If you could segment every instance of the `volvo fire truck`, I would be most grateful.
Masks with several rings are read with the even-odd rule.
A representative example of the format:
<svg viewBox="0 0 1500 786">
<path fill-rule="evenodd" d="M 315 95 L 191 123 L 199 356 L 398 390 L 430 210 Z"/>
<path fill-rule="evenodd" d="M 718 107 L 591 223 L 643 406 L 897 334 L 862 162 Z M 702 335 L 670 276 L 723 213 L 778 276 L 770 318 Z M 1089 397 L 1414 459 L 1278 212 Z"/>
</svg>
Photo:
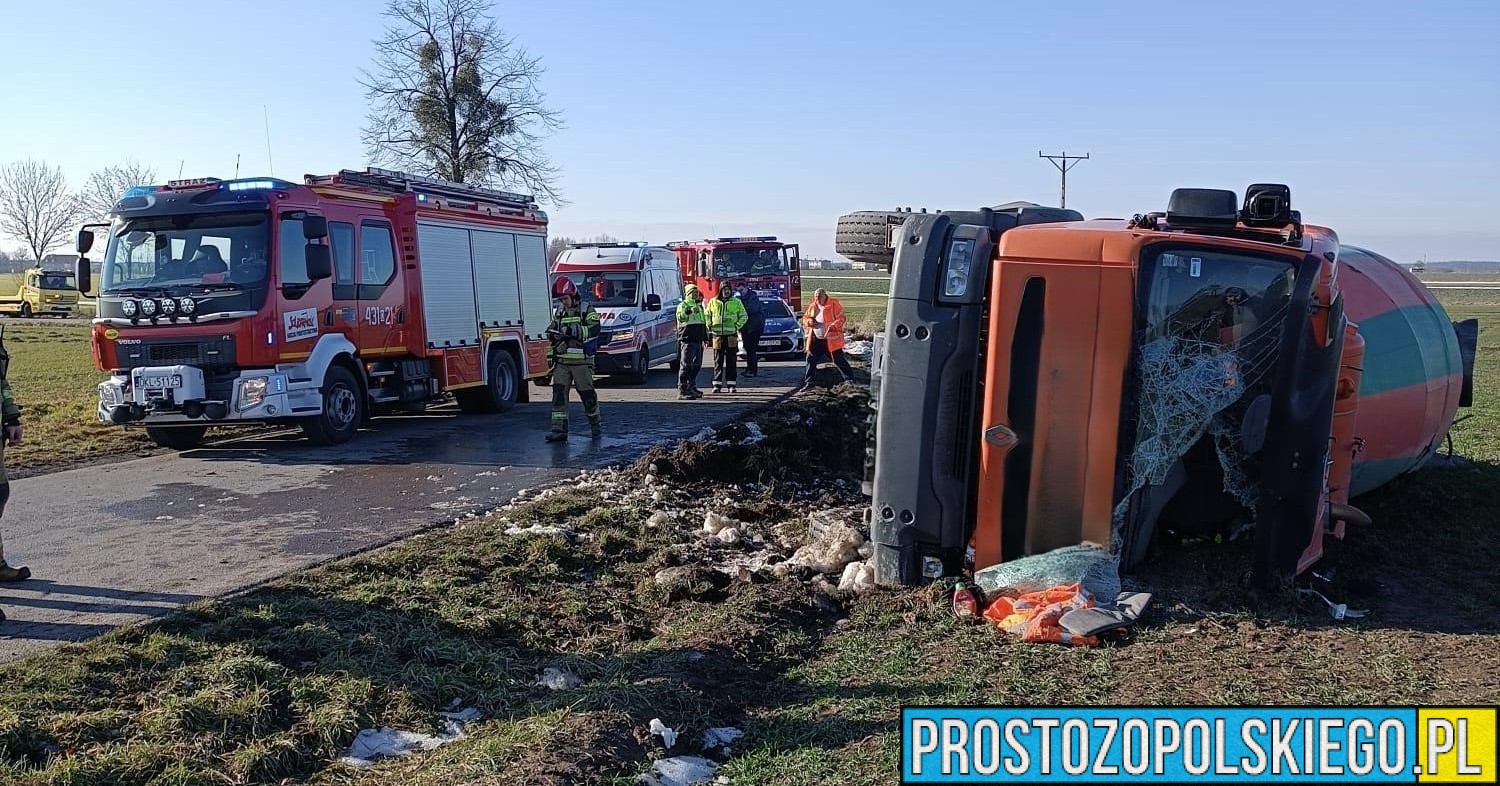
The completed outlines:
<svg viewBox="0 0 1500 786">
<path fill-rule="evenodd" d="M 706 298 L 714 297 L 721 284 L 743 282 L 755 290 L 775 293 L 800 313 L 802 305 L 799 245 L 780 242 L 775 236 L 731 237 L 693 241 L 678 241 L 667 245 L 677 253 L 684 283 L 694 283 Z"/>
<path fill-rule="evenodd" d="M 907 216 L 891 241 L 892 280 L 869 465 L 872 533 L 878 582 L 911 585 L 964 571 L 972 547 L 972 568 L 981 569 L 1088 542 L 1106 545 L 1126 572 L 1147 560 L 1156 544 L 1172 539 L 1247 538 L 1256 590 L 1274 591 L 1321 559 L 1325 539 L 1370 522 L 1350 501 L 1434 460 L 1460 407 L 1471 404 L 1478 321 L 1452 322 L 1431 292 L 1398 264 L 1378 254 L 1341 243 L 1334 230 L 1303 223 L 1284 184 L 1257 184 L 1244 194 L 1215 189 L 1177 189 L 1165 210 L 1123 219 L 1084 221 L 1077 212 L 1035 206 Z"/>
<path fill-rule="evenodd" d="M 304 177 L 302 184 L 273 178 L 181 180 L 129 189 L 115 205 L 109 225 L 86 225 L 77 238 L 80 255 L 89 252 L 99 231 L 106 235 L 92 344 L 96 367 L 111 376 L 99 385 L 98 417 L 102 422 L 144 429 L 160 445 L 183 450 L 198 445 L 211 425 L 253 422 L 296 423 L 315 444 L 343 444 L 372 413 L 418 410 L 451 394 L 465 413 L 506 411 L 527 394 L 524 380 L 547 373 L 545 330 L 550 317 L 546 256 L 547 216 L 529 196 L 370 168 Z M 83 257 L 75 272 L 82 291 L 92 291 L 90 263 Z"/>
</svg>

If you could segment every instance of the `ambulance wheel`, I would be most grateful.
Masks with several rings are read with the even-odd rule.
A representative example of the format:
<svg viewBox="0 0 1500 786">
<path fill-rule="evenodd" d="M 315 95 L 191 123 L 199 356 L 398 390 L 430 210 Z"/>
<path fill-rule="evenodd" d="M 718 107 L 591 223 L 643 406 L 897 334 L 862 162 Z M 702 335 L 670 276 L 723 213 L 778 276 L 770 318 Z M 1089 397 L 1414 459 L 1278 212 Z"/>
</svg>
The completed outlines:
<svg viewBox="0 0 1500 786">
<path fill-rule="evenodd" d="M 300 424 L 305 435 L 316 445 L 334 445 L 346 443 L 353 437 L 363 419 L 364 406 L 361 388 L 353 373 L 343 365 L 336 364 L 329 367 L 322 390 L 323 413 L 301 419 Z"/>
<path fill-rule="evenodd" d="M 20 310 L 20 316 L 23 318 L 31 318 L 33 314 L 31 307 L 28 303 L 22 303 Z"/>
<path fill-rule="evenodd" d="M 145 427 L 146 435 L 159 447 L 181 451 L 190 450 L 198 447 L 202 444 L 208 428 L 207 426 L 197 426 L 169 427 Z"/>
<path fill-rule="evenodd" d="M 497 349 L 489 356 L 488 383 L 483 386 L 455 391 L 455 398 L 461 411 L 467 414 L 483 414 L 509 411 L 515 405 L 521 386 L 519 373 L 513 356 L 505 350 Z"/>
<path fill-rule="evenodd" d="M 643 346 L 636 354 L 632 370 L 627 374 L 627 378 L 633 383 L 638 384 L 643 384 L 647 382 L 650 364 L 648 350 Z"/>
</svg>

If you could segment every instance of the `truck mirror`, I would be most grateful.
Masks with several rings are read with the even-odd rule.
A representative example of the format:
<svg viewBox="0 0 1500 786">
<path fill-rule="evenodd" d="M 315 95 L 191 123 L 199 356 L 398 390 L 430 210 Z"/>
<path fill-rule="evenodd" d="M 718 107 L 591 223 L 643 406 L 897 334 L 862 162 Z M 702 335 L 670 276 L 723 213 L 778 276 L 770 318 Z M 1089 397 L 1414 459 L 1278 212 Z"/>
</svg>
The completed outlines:
<svg viewBox="0 0 1500 786">
<path fill-rule="evenodd" d="M 328 226 L 326 217 L 308 214 L 303 217 L 302 224 L 304 238 L 308 240 L 318 240 L 328 236 Z"/>
<path fill-rule="evenodd" d="M 91 250 L 94 239 L 94 235 L 92 231 L 87 229 L 79 230 L 77 238 L 76 247 L 77 252 L 81 255 L 86 254 Z"/>
<path fill-rule="evenodd" d="M 662 301 L 660 295 L 654 293 L 646 295 L 645 305 L 646 311 L 657 312 L 662 310 Z"/>
<path fill-rule="evenodd" d="M 331 248 L 325 245 L 310 243 L 306 246 L 305 254 L 306 270 L 307 276 L 310 281 L 317 281 L 330 278 L 332 274 Z"/>
<path fill-rule="evenodd" d="M 91 261 L 86 257 L 80 257 L 75 263 L 75 277 L 77 288 L 80 294 L 87 295 L 92 289 L 91 272 Z"/>
</svg>

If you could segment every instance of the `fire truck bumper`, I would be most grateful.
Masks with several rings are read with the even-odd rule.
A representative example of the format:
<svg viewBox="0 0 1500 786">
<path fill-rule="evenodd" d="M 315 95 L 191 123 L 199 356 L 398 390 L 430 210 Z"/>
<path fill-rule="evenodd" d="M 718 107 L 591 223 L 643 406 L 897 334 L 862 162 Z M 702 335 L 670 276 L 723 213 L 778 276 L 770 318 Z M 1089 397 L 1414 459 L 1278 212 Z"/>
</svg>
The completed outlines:
<svg viewBox="0 0 1500 786">
<path fill-rule="evenodd" d="M 140 367 L 100 383 L 97 416 L 101 423 L 120 425 L 208 424 L 221 422 L 274 420 L 296 415 L 316 414 L 321 411 L 321 400 L 316 391 L 289 390 L 288 375 L 271 370 L 247 370 L 230 379 L 208 381 L 200 368 L 180 366 Z"/>
</svg>

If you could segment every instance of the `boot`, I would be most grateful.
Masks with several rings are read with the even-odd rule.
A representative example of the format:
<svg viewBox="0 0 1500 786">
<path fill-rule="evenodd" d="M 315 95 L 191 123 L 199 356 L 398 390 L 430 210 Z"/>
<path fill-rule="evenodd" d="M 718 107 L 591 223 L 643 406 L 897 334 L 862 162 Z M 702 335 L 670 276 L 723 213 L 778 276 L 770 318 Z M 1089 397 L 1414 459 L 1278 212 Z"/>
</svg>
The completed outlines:
<svg viewBox="0 0 1500 786">
<path fill-rule="evenodd" d="M 566 432 L 560 431 L 550 431 L 544 440 L 549 443 L 563 442 L 567 440 L 568 436 Z"/>
<path fill-rule="evenodd" d="M 732 382 L 727 383 L 727 393 L 733 394 L 737 392 L 736 383 Z"/>
<path fill-rule="evenodd" d="M 26 580 L 30 578 L 31 574 L 30 568 L 25 566 L 13 567 L 0 559 L 0 582 L 17 582 Z"/>
<path fill-rule="evenodd" d="M 590 423 L 591 438 L 598 441 L 602 436 L 602 430 L 600 422 L 596 421 Z"/>
</svg>

